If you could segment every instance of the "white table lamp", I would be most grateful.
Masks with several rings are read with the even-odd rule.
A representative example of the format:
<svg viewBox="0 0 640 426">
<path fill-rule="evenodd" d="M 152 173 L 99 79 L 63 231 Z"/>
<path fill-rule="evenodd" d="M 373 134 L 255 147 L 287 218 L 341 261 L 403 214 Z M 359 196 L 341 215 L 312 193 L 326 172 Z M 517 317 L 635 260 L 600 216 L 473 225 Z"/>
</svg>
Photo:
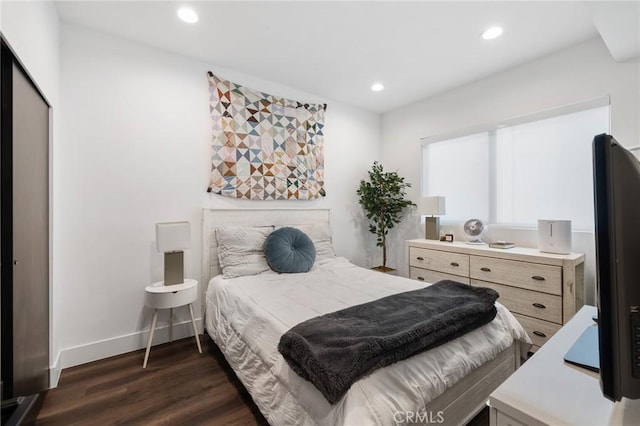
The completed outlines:
<svg viewBox="0 0 640 426">
<path fill-rule="evenodd" d="M 183 250 L 190 249 L 191 242 L 190 227 L 190 223 L 186 221 L 181 222 L 165 222 L 156 224 L 156 240 L 157 250 L 164 253 L 164 284 L 168 285 L 184 283 L 184 254 Z"/>
<path fill-rule="evenodd" d="M 430 196 L 428 197 L 422 197 L 419 204 L 420 213 L 427 216 L 425 219 L 425 238 L 432 240 L 439 240 L 440 234 L 439 216 L 445 214 L 445 196 Z"/>
</svg>

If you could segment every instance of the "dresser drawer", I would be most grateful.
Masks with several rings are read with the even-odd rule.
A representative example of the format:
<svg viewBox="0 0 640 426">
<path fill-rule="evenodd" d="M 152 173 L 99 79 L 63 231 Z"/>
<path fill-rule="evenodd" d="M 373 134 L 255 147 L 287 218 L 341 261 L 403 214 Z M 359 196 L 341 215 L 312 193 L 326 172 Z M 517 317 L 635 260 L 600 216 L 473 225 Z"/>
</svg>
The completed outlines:
<svg viewBox="0 0 640 426">
<path fill-rule="evenodd" d="M 459 276 L 469 277 L 469 256 L 467 255 L 442 251 L 432 250 L 414 247 L 410 247 L 410 266 L 428 269 L 433 271 L 442 272 Z"/>
<path fill-rule="evenodd" d="M 541 346 L 549 340 L 561 327 L 560 325 L 514 313 L 514 315 L 526 330 L 534 345 Z"/>
<path fill-rule="evenodd" d="M 554 295 L 513 287 L 472 279 L 470 283 L 474 286 L 488 287 L 497 291 L 500 295 L 498 301 L 506 307 L 512 312 L 521 314 L 555 323 L 562 324 L 562 297 Z"/>
<path fill-rule="evenodd" d="M 516 287 L 558 295 L 562 295 L 562 268 L 558 266 L 543 265 L 532 263 L 476 256 L 470 256 L 470 277 L 479 280 L 498 283 Z"/>
<path fill-rule="evenodd" d="M 410 267 L 410 278 L 431 283 L 437 282 L 441 280 L 451 280 L 459 282 L 466 284 L 470 284 L 470 279 L 467 277 L 458 276 L 450 274 L 419 268 L 414 267 Z"/>
</svg>

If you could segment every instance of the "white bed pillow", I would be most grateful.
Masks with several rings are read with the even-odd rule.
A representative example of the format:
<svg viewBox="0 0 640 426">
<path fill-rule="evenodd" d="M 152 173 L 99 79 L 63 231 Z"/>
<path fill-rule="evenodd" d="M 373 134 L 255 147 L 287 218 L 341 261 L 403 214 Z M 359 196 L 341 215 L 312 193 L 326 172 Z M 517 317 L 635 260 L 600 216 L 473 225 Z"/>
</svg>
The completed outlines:
<svg viewBox="0 0 640 426">
<path fill-rule="evenodd" d="M 261 273 L 270 269 L 265 258 L 263 249 L 265 241 L 268 235 L 274 230 L 273 226 L 230 226 L 216 229 L 216 236 L 218 244 L 218 257 L 223 276 L 225 278 L 232 278 Z"/>
<path fill-rule="evenodd" d="M 325 222 L 320 222 L 316 224 L 292 225 L 286 225 L 298 229 L 305 233 L 313 241 L 316 251 L 316 260 L 331 258 L 337 257 L 336 256 L 332 243 L 332 233 L 329 224 Z M 276 229 L 282 228 L 284 226 L 277 226 Z"/>
</svg>

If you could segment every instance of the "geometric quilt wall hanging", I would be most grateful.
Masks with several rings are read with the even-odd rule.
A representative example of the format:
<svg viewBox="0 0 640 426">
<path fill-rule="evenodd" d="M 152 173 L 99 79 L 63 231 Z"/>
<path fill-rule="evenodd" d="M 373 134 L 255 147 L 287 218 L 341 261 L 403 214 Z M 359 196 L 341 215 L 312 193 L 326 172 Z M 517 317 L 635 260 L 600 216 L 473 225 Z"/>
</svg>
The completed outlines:
<svg viewBox="0 0 640 426">
<path fill-rule="evenodd" d="M 285 200 L 289 199 L 306 200 L 315 199 L 326 195 L 324 188 L 324 167 L 323 132 L 326 104 L 308 104 L 269 95 L 219 78 L 208 71 L 210 113 L 212 124 L 212 146 L 211 169 L 208 192 L 230 197 L 259 200 Z"/>
</svg>

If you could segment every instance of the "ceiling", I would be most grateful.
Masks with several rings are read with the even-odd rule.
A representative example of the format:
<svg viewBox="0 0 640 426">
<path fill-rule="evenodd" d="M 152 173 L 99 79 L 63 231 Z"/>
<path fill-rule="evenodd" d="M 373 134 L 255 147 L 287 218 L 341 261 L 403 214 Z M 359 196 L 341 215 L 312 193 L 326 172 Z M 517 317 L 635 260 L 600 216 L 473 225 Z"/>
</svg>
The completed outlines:
<svg viewBox="0 0 640 426">
<path fill-rule="evenodd" d="M 152 1 L 57 1 L 57 8 L 62 22 L 76 24 L 207 62 L 215 72 L 216 65 L 376 112 L 383 113 L 598 36 L 598 29 L 592 18 L 594 11 L 582 2 L 392 2 L 312 2 L 232 1 L 188 2 Z M 195 9 L 200 18 L 197 24 L 187 24 L 177 19 L 176 10 L 185 3 Z M 494 24 L 504 27 L 503 36 L 489 42 L 480 37 L 481 32 Z M 382 82 L 386 88 L 381 93 L 369 90 L 374 82 Z"/>
</svg>

